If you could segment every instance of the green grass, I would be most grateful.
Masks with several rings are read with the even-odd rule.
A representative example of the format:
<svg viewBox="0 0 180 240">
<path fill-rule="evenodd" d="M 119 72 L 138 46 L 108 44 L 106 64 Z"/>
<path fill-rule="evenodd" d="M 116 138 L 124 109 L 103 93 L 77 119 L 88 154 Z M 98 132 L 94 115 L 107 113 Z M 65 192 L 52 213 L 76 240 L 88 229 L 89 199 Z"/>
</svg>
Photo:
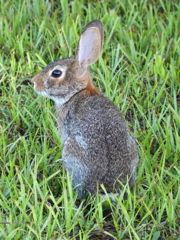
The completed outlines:
<svg viewBox="0 0 180 240">
<path fill-rule="evenodd" d="M 124 239 L 139 240 L 143 239 L 154 240 L 163 239 L 171 240 L 180 239 L 180 108 L 180 2 L 175 0 L 156 1 L 138 0 L 91 1 L 79 0 L 70 1 L 20 0 L 0 1 L 0 131 L 0 239 L 29 239 L 63 239 Z M 84 26 L 93 19 L 100 19 L 104 25 L 105 38 L 103 52 L 99 61 L 92 66 L 92 73 L 95 85 L 103 91 L 118 107 L 126 119 L 132 134 L 138 139 L 140 161 L 138 169 L 136 186 L 130 191 L 126 185 L 124 190 L 117 199 L 114 205 L 108 197 L 105 203 L 100 196 L 90 196 L 85 200 L 77 201 L 77 194 L 72 190 L 71 182 L 61 164 L 61 154 L 62 146 L 56 128 L 56 120 L 53 102 L 37 95 L 28 81 L 47 64 L 55 59 L 70 56 L 75 53 L 78 40 Z M 122 199 L 126 190 L 129 194 L 127 200 Z"/>
</svg>

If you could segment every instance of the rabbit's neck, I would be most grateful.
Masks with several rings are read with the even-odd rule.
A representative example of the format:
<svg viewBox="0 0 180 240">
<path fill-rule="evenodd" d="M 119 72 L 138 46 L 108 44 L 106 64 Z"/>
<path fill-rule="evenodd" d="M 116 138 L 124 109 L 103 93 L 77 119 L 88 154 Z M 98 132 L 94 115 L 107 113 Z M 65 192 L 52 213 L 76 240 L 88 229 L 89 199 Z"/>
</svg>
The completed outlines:
<svg viewBox="0 0 180 240">
<path fill-rule="evenodd" d="M 56 108 L 57 120 L 58 130 L 61 137 L 61 140 L 64 142 L 65 141 L 67 137 L 65 132 L 64 129 L 64 125 L 65 119 L 66 119 L 71 106 L 70 102 L 72 101 L 69 101 L 69 102 L 62 105 L 60 105 L 56 104 Z"/>
<path fill-rule="evenodd" d="M 86 89 L 84 89 L 74 95 L 69 101 L 62 105 L 60 105 L 56 104 L 57 121 L 59 134 L 60 134 L 62 141 L 65 142 L 67 138 L 70 133 L 69 132 L 71 128 L 70 126 L 72 122 L 74 122 L 76 118 L 76 114 L 82 106 L 87 99 L 92 97 L 97 94 L 97 95 L 101 95 L 103 94 L 92 85 L 88 84 Z"/>
</svg>

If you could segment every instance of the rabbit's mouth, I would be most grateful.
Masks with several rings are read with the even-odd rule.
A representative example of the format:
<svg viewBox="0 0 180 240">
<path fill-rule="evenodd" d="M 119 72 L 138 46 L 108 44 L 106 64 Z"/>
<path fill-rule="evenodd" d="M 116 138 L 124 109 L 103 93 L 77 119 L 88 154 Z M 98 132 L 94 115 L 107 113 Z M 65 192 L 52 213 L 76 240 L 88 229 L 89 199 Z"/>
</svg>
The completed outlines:
<svg viewBox="0 0 180 240">
<path fill-rule="evenodd" d="M 35 90 L 38 94 L 45 97 L 49 97 L 49 96 L 46 91 L 43 91 Z"/>
<path fill-rule="evenodd" d="M 35 88 L 36 93 L 37 93 L 42 96 L 47 97 L 51 99 L 58 105 L 62 105 L 66 102 L 65 98 L 59 97 L 49 94 L 44 90 L 36 90 Z"/>
</svg>

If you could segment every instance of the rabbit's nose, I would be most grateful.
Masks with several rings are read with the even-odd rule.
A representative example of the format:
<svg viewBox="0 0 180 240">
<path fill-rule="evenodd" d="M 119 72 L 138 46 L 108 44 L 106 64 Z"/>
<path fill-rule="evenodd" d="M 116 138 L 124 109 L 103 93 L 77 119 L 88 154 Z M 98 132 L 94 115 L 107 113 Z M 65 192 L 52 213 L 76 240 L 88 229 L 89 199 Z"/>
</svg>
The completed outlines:
<svg viewBox="0 0 180 240">
<path fill-rule="evenodd" d="M 34 83 L 34 88 L 36 88 L 37 84 L 36 82 L 32 82 Z"/>
<path fill-rule="evenodd" d="M 34 89 L 38 88 L 37 87 L 37 85 L 38 79 L 35 77 L 37 76 L 33 77 L 31 81 L 34 85 Z"/>
<path fill-rule="evenodd" d="M 33 77 L 31 81 L 34 85 L 34 88 L 36 88 L 36 87 L 40 81 L 39 82 L 39 77 L 38 79 L 35 75 L 35 77 Z"/>
</svg>

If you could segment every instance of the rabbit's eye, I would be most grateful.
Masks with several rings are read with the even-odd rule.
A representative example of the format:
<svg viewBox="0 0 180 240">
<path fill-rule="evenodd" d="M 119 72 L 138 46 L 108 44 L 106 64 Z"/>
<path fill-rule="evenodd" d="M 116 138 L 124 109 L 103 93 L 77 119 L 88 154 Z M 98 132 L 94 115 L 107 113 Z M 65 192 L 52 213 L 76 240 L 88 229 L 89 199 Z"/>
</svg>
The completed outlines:
<svg viewBox="0 0 180 240">
<path fill-rule="evenodd" d="M 62 71 L 58 70 L 54 70 L 51 75 L 53 76 L 51 77 L 57 78 L 61 76 L 62 75 Z"/>
</svg>

